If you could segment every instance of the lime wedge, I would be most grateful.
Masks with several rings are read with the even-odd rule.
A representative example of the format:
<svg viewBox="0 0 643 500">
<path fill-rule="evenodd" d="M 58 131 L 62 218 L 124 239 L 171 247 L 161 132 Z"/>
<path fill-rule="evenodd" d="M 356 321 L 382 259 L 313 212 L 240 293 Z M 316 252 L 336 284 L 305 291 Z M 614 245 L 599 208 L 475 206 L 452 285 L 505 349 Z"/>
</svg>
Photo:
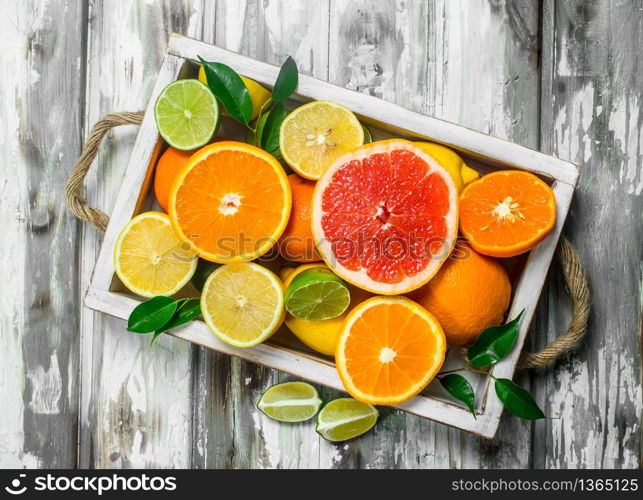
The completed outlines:
<svg viewBox="0 0 643 500">
<path fill-rule="evenodd" d="M 373 142 L 372 134 L 371 133 L 369 129 L 363 124 L 362 123 L 362 127 L 364 131 L 364 144 L 367 144 Z"/>
<path fill-rule="evenodd" d="M 317 432 L 325 439 L 331 441 L 344 441 L 356 437 L 365 433 L 373 427 L 377 421 L 379 415 L 377 409 L 371 405 L 351 398 L 340 398 L 329 402 L 320 412 L 317 419 Z"/>
<path fill-rule="evenodd" d="M 272 386 L 263 394 L 257 405 L 260 410 L 269 417 L 276 420 L 284 422 L 300 422 L 305 421 L 313 417 L 318 411 L 322 402 L 318 395 L 317 391 L 314 387 L 307 383 L 301 382 L 287 382 Z"/>
<path fill-rule="evenodd" d="M 342 280 L 326 267 L 315 267 L 302 272 L 295 277 L 287 288 L 285 295 L 285 305 L 288 312 L 296 318 L 315 321 L 329 319 L 339 316 L 346 310 L 350 303 L 350 294 L 348 286 Z"/>
<path fill-rule="evenodd" d="M 198 148 L 208 143 L 218 129 L 220 113 L 216 99 L 208 87 L 194 78 L 175 81 L 163 89 L 155 104 L 155 117 L 159 133 L 170 146 L 182 150 L 190 150 Z"/>
</svg>

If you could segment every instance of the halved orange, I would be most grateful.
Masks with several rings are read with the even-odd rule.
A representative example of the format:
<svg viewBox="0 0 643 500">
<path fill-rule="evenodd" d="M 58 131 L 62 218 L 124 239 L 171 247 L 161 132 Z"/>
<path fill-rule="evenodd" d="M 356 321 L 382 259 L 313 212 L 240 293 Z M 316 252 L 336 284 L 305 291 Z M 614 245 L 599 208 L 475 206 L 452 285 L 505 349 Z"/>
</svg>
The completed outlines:
<svg viewBox="0 0 643 500">
<path fill-rule="evenodd" d="M 379 405 L 399 404 L 418 394 L 436 375 L 444 362 L 446 347 L 445 334 L 435 317 L 420 305 L 405 297 L 383 297 L 379 296 L 366 300 L 351 311 L 345 321 L 337 343 L 335 357 L 337 369 L 345 388 L 354 398 L 367 403 Z"/>
<path fill-rule="evenodd" d="M 250 261 L 267 252 L 282 234 L 287 224 L 291 208 L 291 192 L 284 170 L 273 156 L 258 148 L 244 143 L 229 141 L 222 141 L 207 146 L 193 154 L 177 176 L 170 192 L 169 215 L 177 235 L 183 240 L 189 243 L 194 252 L 204 259 L 220 263 L 236 263 Z"/>
<path fill-rule="evenodd" d="M 528 172 L 513 170 L 493 172 L 470 184 L 462 191 L 460 198 L 460 229 L 475 250 L 482 254 L 497 257 L 512 257 L 529 251 L 546 237 L 554 227 L 556 220 L 556 201 L 552 189 L 538 177 Z"/>
</svg>

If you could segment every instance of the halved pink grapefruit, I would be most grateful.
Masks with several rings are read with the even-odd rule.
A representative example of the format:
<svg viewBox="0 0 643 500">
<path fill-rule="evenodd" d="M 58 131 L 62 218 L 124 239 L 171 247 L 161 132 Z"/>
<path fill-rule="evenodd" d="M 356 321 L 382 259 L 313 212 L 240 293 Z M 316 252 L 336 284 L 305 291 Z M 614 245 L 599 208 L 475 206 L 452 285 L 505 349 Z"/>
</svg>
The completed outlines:
<svg viewBox="0 0 643 500">
<path fill-rule="evenodd" d="M 367 144 L 337 159 L 318 181 L 313 198 L 313 233 L 318 250 L 329 267 L 340 276 L 355 285 L 374 293 L 389 295 L 405 293 L 420 287 L 433 277 L 451 252 L 456 241 L 458 224 L 458 190 L 450 174 L 431 156 L 409 141 L 395 139 Z"/>
</svg>

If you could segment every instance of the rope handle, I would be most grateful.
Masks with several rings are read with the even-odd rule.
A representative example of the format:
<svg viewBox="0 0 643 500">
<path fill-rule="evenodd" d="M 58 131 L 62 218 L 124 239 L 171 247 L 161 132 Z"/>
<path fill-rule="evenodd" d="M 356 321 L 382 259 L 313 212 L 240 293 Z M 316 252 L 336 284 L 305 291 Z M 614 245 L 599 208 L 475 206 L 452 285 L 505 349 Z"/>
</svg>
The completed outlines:
<svg viewBox="0 0 643 500">
<path fill-rule="evenodd" d="M 145 111 L 138 112 L 121 112 L 106 115 L 94 125 L 86 141 L 79 159 L 69 175 L 65 188 L 65 196 L 69 209 L 80 219 L 91 224 L 103 233 L 106 229 L 109 221 L 109 216 L 99 209 L 90 206 L 85 197 L 83 191 L 84 180 L 98 152 L 101 142 L 105 136 L 112 128 L 123 125 L 141 125 Z"/>
<path fill-rule="evenodd" d="M 572 318 L 567 330 L 539 352 L 532 353 L 524 352 L 520 355 L 519 368 L 533 368 L 546 366 L 554 363 L 558 359 L 575 348 L 581 341 L 586 331 L 590 309 L 590 292 L 587 276 L 579 257 L 572 245 L 565 237 L 561 237 L 556 253 L 562 267 L 564 280 L 572 301 Z M 143 119 L 144 111 L 137 112 L 120 112 L 107 115 L 97 122 L 92 129 L 82 151 L 81 156 L 69 175 L 65 189 L 65 196 L 69 209 L 80 219 L 91 224 L 103 233 L 106 229 L 110 218 L 104 212 L 89 205 L 83 194 L 83 186 L 85 178 L 98 152 L 101 141 L 112 128 L 123 125 L 140 125 Z"/>
</svg>

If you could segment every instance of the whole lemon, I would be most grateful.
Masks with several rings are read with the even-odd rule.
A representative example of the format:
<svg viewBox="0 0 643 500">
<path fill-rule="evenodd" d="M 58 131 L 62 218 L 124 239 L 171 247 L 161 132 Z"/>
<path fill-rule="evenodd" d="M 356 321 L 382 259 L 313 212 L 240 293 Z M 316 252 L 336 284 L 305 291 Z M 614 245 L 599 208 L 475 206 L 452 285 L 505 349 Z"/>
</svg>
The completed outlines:
<svg viewBox="0 0 643 500">
<path fill-rule="evenodd" d="M 251 119 L 252 120 L 256 119 L 260 112 L 262 107 L 271 96 L 270 92 L 255 81 L 240 75 L 243 82 L 248 90 L 252 103 L 253 109 Z M 198 77 L 198 80 L 207 85 L 207 80 L 203 66 L 200 66 Z"/>
<path fill-rule="evenodd" d="M 444 168 L 450 173 L 455 182 L 459 193 L 469 183 L 481 176 L 476 171 L 466 165 L 461 157 L 451 149 L 445 146 L 439 144 L 427 142 L 416 142 L 415 144 L 420 147 L 431 156 Z"/>
<path fill-rule="evenodd" d="M 411 298 L 423 306 L 435 316 L 442 326 L 449 343 L 459 345 L 467 345 L 475 342 L 484 329 L 501 324 L 511 297 L 511 285 L 506 271 L 497 260 L 478 254 L 468 244 L 461 242 L 456 245 L 452 254 L 435 276 L 423 287 L 409 294 Z"/>
<path fill-rule="evenodd" d="M 351 285 L 348 285 L 350 290 L 351 298 L 351 302 L 348 308 L 343 314 L 337 317 L 325 320 L 317 321 L 313 321 L 296 318 L 289 314 L 286 314 L 285 323 L 288 329 L 303 343 L 310 348 L 325 355 L 334 356 L 336 343 L 339 336 L 340 330 L 345 318 L 354 307 L 371 296 L 369 293 Z M 288 267 L 283 268 L 280 274 L 286 289 L 296 275 L 308 269 L 319 267 L 326 267 L 322 261 L 317 263 L 303 264 L 296 268 Z"/>
</svg>

